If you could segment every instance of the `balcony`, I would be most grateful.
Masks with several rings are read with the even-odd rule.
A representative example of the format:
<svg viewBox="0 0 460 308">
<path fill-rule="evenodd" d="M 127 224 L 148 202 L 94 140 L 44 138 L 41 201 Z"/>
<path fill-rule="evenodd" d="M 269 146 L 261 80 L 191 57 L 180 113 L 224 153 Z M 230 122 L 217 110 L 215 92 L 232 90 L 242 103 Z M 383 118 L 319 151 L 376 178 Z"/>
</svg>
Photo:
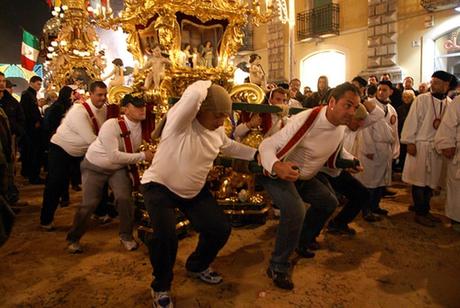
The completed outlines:
<svg viewBox="0 0 460 308">
<path fill-rule="evenodd" d="M 428 11 L 432 12 L 442 10 L 456 8 L 454 7 L 460 6 L 460 0 L 420 0 L 420 5 Z"/>
<path fill-rule="evenodd" d="M 315 38 L 324 38 L 332 36 L 339 35 L 339 5 L 334 3 L 325 5 L 303 12 L 297 14 L 297 21 L 298 29 L 297 34 L 298 40 L 307 40 Z"/>
</svg>

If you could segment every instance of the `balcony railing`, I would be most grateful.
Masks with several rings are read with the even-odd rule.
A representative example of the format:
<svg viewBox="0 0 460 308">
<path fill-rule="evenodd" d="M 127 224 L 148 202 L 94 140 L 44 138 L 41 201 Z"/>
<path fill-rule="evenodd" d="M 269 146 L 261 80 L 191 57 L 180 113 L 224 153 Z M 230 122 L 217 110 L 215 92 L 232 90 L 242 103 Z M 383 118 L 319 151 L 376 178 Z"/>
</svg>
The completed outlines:
<svg viewBox="0 0 460 308">
<path fill-rule="evenodd" d="M 303 40 L 318 37 L 326 37 L 340 34 L 339 33 L 339 4 L 332 3 L 303 12 L 297 14 L 297 22 L 298 28 L 297 35 L 299 40 Z"/>
<path fill-rule="evenodd" d="M 428 11 L 435 11 L 449 9 L 454 8 L 458 6 L 460 6 L 460 0 L 421 0 L 420 2 L 421 6 L 427 10 Z"/>
</svg>

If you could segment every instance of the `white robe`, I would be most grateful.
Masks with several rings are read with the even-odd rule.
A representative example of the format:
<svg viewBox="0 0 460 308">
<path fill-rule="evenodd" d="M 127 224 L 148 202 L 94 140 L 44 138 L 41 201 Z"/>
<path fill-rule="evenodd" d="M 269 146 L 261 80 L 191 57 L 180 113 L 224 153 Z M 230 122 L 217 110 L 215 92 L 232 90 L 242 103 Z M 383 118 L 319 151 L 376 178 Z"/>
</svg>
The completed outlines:
<svg viewBox="0 0 460 308">
<path fill-rule="evenodd" d="M 434 138 L 437 130 L 432 126 L 437 114 L 438 118 L 440 114 L 441 100 L 432 97 L 431 93 L 426 93 L 418 96 L 412 105 L 405 121 L 401 135 L 401 142 L 405 144 L 416 144 L 417 152 L 415 157 L 411 155 L 407 154 L 402 175 L 402 180 L 407 183 L 421 187 L 428 186 L 434 189 L 440 186 L 440 179 L 442 172 L 443 161 L 441 155 L 434 149 Z M 442 114 L 445 114 L 446 107 L 450 102 L 450 98 L 442 100 Z"/>
<path fill-rule="evenodd" d="M 356 178 L 368 188 L 374 188 L 391 185 L 392 173 L 392 160 L 399 156 L 399 141 L 397 125 L 397 113 L 393 106 L 389 104 L 385 105 L 375 100 L 377 106 L 384 110 L 387 106 L 387 111 L 383 118 L 372 125 L 362 130 L 358 134 L 359 143 L 358 152 L 358 157 L 364 169 L 364 171 L 356 175 Z M 373 154 L 373 159 L 369 159 L 366 155 Z"/>
<path fill-rule="evenodd" d="M 442 149 L 452 148 L 456 147 L 456 153 L 453 159 L 447 162 L 447 197 L 445 210 L 446 216 L 460 223 L 460 96 L 456 96 L 458 97 L 447 107 L 445 116 L 444 116 L 440 126 L 435 136 L 434 142 L 436 150 L 440 153 Z"/>
</svg>

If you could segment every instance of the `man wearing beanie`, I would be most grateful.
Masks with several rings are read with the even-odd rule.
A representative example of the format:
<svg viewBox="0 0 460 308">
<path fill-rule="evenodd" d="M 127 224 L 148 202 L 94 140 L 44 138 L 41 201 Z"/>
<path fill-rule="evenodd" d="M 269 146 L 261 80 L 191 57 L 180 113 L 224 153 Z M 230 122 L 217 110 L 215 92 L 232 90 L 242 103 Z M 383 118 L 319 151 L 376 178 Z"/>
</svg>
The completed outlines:
<svg viewBox="0 0 460 308">
<path fill-rule="evenodd" d="M 82 249 L 79 242 L 87 229 L 91 215 L 101 201 L 105 191 L 104 186 L 108 183 L 114 194 L 114 202 L 117 207 L 120 219 L 119 234 L 122 245 L 129 251 L 137 249 L 137 244 L 132 235 L 134 224 L 134 203 L 132 197 L 133 184 L 139 181 L 135 177 L 138 173 L 127 167 L 144 160 L 151 161 L 154 154 L 148 150 L 141 152 L 136 152 L 142 142 L 142 134 L 141 121 L 145 119 L 146 113 L 145 102 L 141 99 L 127 94 L 121 101 L 123 115 L 118 118 L 109 119 L 101 126 L 98 136 L 90 145 L 81 166 L 83 193 L 81 205 L 76 210 L 72 227 L 67 236 L 69 253 L 81 253 Z"/>
<path fill-rule="evenodd" d="M 158 148 L 151 165 L 142 178 L 144 202 L 149 214 L 153 229 L 153 236 L 148 244 L 154 279 L 151 285 L 154 307 L 173 307 L 170 291 L 173 278 L 173 268 L 176 258 L 178 243 L 176 232 L 176 221 L 175 208 L 179 208 L 190 221 L 194 229 L 200 233 L 198 244 L 195 250 L 187 259 L 186 268 L 191 276 L 210 284 L 219 284 L 223 278 L 211 269 L 210 265 L 229 237 L 231 229 L 229 222 L 209 190 L 205 185 L 207 175 L 220 151 L 224 156 L 250 160 L 254 158 L 256 150 L 233 141 L 226 136 L 223 126 L 224 121 L 232 112 L 232 102 L 225 89 L 208 81 L 197 81 L 187 88 L 180 99 L 168 112 Z"/>
<path fill-rule="evenodd" d="M 412 185 L 412 197 L 416 214 L 415 221 L 423 226 L 432 227 L 441 220 L 430 213 L 430 202 L 432 195 L 432 189 L 436 189 L 440 184 L 440 179 L 442 168 L 442 157 L 435 149 L 434 144 L 434 140 L 437 130 L 440 125 L 448 105 L 451 101 L 447 94 L 449 90 L 456 87 L 457 81 L 456 77 L 444 71 L 437 71 L 432 75 L 431 82 L 431 92 L 422 94 L 418 96 L 412 105 L 406 119 L 401 135 L 401 142 L 407 145 L 407 154 L 402 176 L 403 181 Z"/>
</svg>

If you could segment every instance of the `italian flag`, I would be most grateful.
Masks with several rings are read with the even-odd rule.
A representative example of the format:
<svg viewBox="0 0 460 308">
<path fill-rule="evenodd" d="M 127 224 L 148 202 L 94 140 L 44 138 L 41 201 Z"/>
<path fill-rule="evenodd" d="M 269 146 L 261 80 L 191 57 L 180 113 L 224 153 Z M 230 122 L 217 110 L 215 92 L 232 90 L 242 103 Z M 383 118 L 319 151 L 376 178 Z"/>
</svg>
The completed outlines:
<svg viewBox="0 0 460 308">
<path fill-rule="evenodd" d="M 39 51 L 39 39 L 27 31 L 23 30 L 23 39 L 21 49 L 21 63 L 23 68 L 32 71 L 38 57 Z"/>
</svg>

